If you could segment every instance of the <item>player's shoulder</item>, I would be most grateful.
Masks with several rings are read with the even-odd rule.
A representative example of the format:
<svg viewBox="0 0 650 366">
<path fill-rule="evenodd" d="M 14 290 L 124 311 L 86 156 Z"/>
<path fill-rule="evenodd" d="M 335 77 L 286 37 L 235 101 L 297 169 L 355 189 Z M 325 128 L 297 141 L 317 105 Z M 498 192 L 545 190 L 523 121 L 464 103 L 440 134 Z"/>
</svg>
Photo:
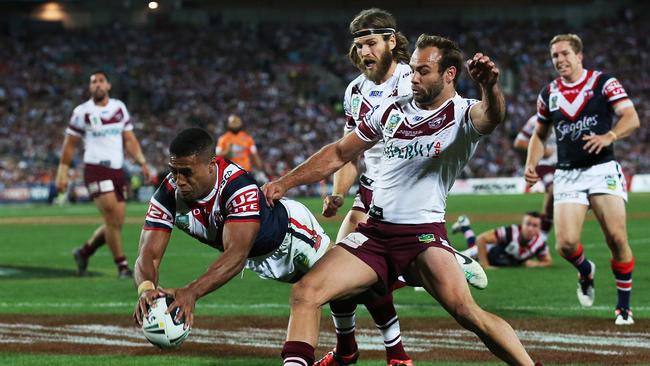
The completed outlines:
<svg viewBox="0 0 650 366">
<path fill-rule="evenodd" d="M 348 84 L 346 88 L 345 95 L 346 97 L 350 97 L 352 94 L 356 92 L 356 93 L 360 92 L 363 84 L 367 80 L 366 76 L 362 73 L 355 78 L 351 81 Z"/>
<path fill-rule="evenodd" d="M 126 109 L 126 105 L 125 104 L 122 100 L 115 98 L 109 98 L 109 103 L 117 107 Z"/>
<path fill-rule="evenodd" d="M 73 113 L 84 113 L 90 108 L 94 105 L 94 103 L 92 99 L 89 99 L 85 101 L 78 105 L 73 109 Z"/>
</svg>

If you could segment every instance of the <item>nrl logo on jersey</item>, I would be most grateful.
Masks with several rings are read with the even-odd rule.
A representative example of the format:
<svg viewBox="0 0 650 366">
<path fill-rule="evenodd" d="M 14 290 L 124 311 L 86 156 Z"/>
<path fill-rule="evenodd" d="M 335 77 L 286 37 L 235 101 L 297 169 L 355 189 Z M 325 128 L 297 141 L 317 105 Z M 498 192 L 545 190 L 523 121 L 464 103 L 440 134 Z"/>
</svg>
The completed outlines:
<svg viewBox="0 0 650 366">
<path fill-rule="evenodd" d="M 558 101 L 559 97 L 560 96 L 556 93 L 554 93 L 550 96 L 549 101 L 549 111 L 555 111 L 559 109 Z"/>
<path fill-rule="evenodd" d="M 180 229 L 185 231 L 189 230 L 189 215 L 187 214 L 177 214 L 175 220 L 175 225 Z"/>
<path fill-rule="evenodd" d="M 360 119 L 359 118 L 360 110 L 362 99 L 361 101 L 361 96 L 357 94 L 352 95 L 351 106 L 351 111 L 352 117 L 356 120 Z"/>
<path fill-rule="evenodd" d="M 384 131 L 385 135 L 392 137 L 395 133 L 401 124 L 403 117 L 399 112 L 394 112 L 389 115 L 389 116 L 384 126 Z"/>
</svg>

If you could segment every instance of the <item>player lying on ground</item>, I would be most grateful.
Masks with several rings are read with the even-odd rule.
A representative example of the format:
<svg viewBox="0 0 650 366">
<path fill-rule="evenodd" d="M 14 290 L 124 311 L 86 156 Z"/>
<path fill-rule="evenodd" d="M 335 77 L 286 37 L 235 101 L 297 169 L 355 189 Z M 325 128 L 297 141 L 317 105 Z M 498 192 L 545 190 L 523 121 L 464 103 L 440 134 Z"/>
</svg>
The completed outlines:
<svg viewBox="0 0 650 366">
<path fill-rule="evenodd" d="M 546 243 L 546 238 L 541 231 L 542 218 L 538 212 L 529 212 L 524 215 L 521 223 L 498 227 L 492 230 L 485 231 L 476 237 L 470 226 L 470 219 L 466 216 L 460 216 L 452 226 L 452 233 L 462 232 L 466 239 L 468 247 L 462 254 L 478 260 L 484 268 L 509 266 L 546 267 L 552 265 L 552 259 Z"/>
</svg>

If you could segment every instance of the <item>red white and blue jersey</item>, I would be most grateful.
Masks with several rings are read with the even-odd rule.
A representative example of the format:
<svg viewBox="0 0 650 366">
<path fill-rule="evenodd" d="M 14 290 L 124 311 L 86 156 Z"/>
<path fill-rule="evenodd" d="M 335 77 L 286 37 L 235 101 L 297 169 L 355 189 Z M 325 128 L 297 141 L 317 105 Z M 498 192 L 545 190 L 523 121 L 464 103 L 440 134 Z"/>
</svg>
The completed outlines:
<svg viewBox="0 0 650 366">
<path fill-rule="evenodd" d="M 394 74 L 382 84 L 377 85 L 363 74 L 360 75 L 351 82 L 346 89 L 344 97 L 344 111 L 346 116 L 345 133 L 353 131 L 364 118 L 369 118 L 371 114 L 375 111 L 384 100 L 394 97 L 410 96 L 412 92 L 411 86 L 412 70 L 410 66 L 406 64 L 399 63 L 396 67 Z M 380 140 L 375 146 L 364 152 L 365 171 L 360 181 L 360 183 L 370 188 L 373 181 L 377 179 L 381 157 L 383 150 L 383 144 Z"/>
<path fill-rule="evenodd" d="M 583 74 L 576 83 L 567 83 L 560 78 L 553 81 L 540 92 L 537 105 L 537 117 L 540 123 L 553 124 L 557 141 L 558 153 L 558 161 L 556 165 L 558 169 L 568 169 L 588 167 L 614 160 L 613 144 L 605 148 L 598 154 L 591 154 L 583 149 L 586 142 L 582 140 L 583 136 L 591 134 L 603 135 L 611 130 L 617 112 L 633 105 L 624 88 L 617 79 L 599 71 L 585 70 Z"/>
<path fill-rule="evenodd" d="M 481 136 L 473 126 L 470 116 L 470 108 L 479 101 L 472 99 L 466 99 L 456 94 L 435 110 L 425 110 L 418 108 L 412 97 L 388 99 L 370 117 L 363 120 L 355 130 L 358 137 L 367 142 L 385 141 L 378 176 L 373 185 L 374 191 L 369 214 L 372 218 L 396 224 L 418 224 L 444 222 L 447 195 L 455 180 L 475 150 Z"/>
<path fill-rule="evenodd" d="M 237 165 L 222 158 L 216 158 L 217 176 L 213 189 L 207 196 L 194 202 L 186 202 L 182 197 L 170 173 L 161 184 L 150 200 L 149 208 L 145 219 L 144 230 L 156 230 L 171 231 L 175 226 L 198 240 L 223 252 L 223 232 L 224 224 L 231 221 L 246 222 L 260 222 L 260 228 L 248 258 L 266 255 L 278 248 L 283 241 L 288 229 L 288 213 L 280 201 L 271 209 L 265 203 L 265 198 L 255 181 L 248 173 Z"/>
<path fill-rule="evenodd" d="M 134 130 L 131 122 L 129 113 L 124 103 L 117 99 L 110 98 L 106 106 L 97 105 L 92 98 L 75 108 L 66 131 L 67 134 L 83 138 L 84 144 L 84 163 L 105 166 L 114 169 L 122 169 L 124 157 L 123 148 L 123 132 Z"/>
<path fill-rule="evenodd" d="M 504 226 L 495 229 L 495 235 L 497 239 L 496 245 L 503 246 L 505 247 L 505 252 L 516 261 L 520 263 L 524 262 L 534 257 L 538 258 L 548 256 L 549 252 L 548 246 L 546 244 L 544 236 L 539 234 L 526 241 L 521 236 L 521 225 L 512 224 L 514 225 Z"/>
</svg>

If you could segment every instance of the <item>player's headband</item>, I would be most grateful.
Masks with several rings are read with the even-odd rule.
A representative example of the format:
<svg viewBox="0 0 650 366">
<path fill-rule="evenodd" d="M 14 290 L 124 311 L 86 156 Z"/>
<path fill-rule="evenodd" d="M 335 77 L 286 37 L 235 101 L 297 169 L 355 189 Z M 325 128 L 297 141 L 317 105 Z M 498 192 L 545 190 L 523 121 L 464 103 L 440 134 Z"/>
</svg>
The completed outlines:
<svg viewBox="0 0 650 366">
<path fill-rule="evenodd" d="M 353 33 L 353 38 L 358 38 L 370 35 L 387 35 L 392 34 L 396 32 L 396 30 L 392 28 L 374 28 L 369 29 L 366 29 L 358 31 Z"/>
</svg>

